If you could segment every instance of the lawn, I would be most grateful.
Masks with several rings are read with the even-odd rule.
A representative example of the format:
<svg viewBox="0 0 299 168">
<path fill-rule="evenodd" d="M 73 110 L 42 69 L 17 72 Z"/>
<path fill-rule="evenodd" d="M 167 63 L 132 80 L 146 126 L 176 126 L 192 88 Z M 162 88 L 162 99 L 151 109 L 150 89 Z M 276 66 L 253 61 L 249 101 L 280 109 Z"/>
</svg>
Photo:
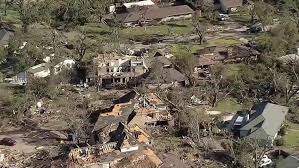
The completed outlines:
<svg viewBox="0 0 299 168">
<path fill-rule="evenodd" d="M 290 122 L 287 122 L 287 134 L 283 137 L 285 141 L 285 146 L 290 150 L 299 150 L 299 124 L 295 124 Z"/>
<path fill-rule="evenodd" d="M 237 14 L 239 15 L 234 15 L 230 17 L 234 19 L 234 21 L 235 21 L 240 23 L 244 25 L 249 25 L 251 22 L 251 16 L 248 14 Z"/>
<path fill-rule="evenodd" d="M 4 16 L 4 9 L 3 11 L 1 10 L 0 12 L 0 16 L 2 19 L 2 21 L 6 22 L 13 23 L 17 24 L 20 23 L 19 16 L 18 12 L 14 10 L 9 9 L 7 10 L 7 14 L 8 15 Z M 1 9 L 1 6 L 0 8 Z"/>
<path fill-rule="evenodd" d="M 183 20 L 181 21 L 176 21 L 164 23 L 156 26 L 150 26 L 138 27 L 119 29 L 117 30 L 121 39 L 127 40 L 131 39 L 137 41 L 141 41 L 149 38 L 167 36 L 175 36 L 191 34 L 193 29 L 190 20 Z M 79 27 L 78 26 L 78 30 L 94 36 L 106 38 L 104 37 L 110 37 L 113 32 L 113 28 L 103 24 L 97 23 L 89 23 Z"/>
<path fill-rule="evenodd" d="M 193 30 L 192 23 L 191 25 L 191 20 L 183 20 L 179 21 L 167 22 L 159 25 L 153 26 L 136 27 L 132 28 L 126 28 L 121 30 L 122 33 L 125 37 L 136 40 L 143 40 L 146 38 L 156 37 L 167 36 L 177 36 L 191 34 Z"/>
<path fill-rule="evenodd" d="M 294 129 L 290 128 L 292 129 L 288 129 L 287 133 L 284 137 L 285 143 L 286 146 L 292 150 L 297 149 L 299 149 L 299 129 Z"/>
<path fill-rule="evenodd" d="M 206 43 L 202 45 L 200 45 L 197 43 L 190 43 L 186 45 L 187 44 L 178 44 L 172 45 L 171 50 L 172 54 L 176 56 L 180 56 L 183 54 L 189 53 L 192 54 L 196 53 L 197 50 L 202 49 L 206 47 L 215 46 L 223 47 L 237 45 L 243 43 L 239 40 L 234 38 L 218 38 L 220 39 L 215 39 L 211 40 Z"/>
<path fill-rule="evenodd" d="M 241 69 L 242 71 L 242 66 L 244 66 L 244 64 L 226 64 L 225 67 L 225 71 L 224 75 L 226 79 L 227 78 L 233 80 L 239 76 L 240 74 Z"/>
<path fill-rule="evenodd" d="M 110 34 L 112 32 L 112 28 L 111 28 L 108 26 L 104 24 L 92 23 L 88 23 L 83 26 L 79 26 L 78 29 L 79 31 L 84 32 L 88 34 L 97 34 L 101 35 Z"/>
<path fill-rule="evenodd" d="M 220 100 L 217 104 L 217 105 L 213 110 L 224 112 L 236 112 L 241 110 L 242 109 L 242 105 L 238 103 L 236 99 L 232 98 L 226 98 L 222 100 Z"/>
</svg>

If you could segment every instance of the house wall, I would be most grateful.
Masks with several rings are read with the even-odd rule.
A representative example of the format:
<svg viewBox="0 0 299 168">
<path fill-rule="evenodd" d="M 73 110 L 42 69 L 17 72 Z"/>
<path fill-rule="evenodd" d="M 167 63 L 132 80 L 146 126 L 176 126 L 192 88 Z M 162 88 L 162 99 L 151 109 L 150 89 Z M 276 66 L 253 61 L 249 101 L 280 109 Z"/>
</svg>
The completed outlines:
<svg viewBox="0 0 299 168">
<path fill-rule="evenodd" d="M 168 17 L 161 19 L 161 22 L 166 22 L 167 21 L 174 20 L 187 19 L 192 18 L 192 14 L 188 14 L 184 15 L 174 16 Z"/>
<path fill-rule="evenodd" d="M 114 84 L 126 84 L 132 79 L 140 76 L 146 72 L 146 69 L 144 65 L 143 61 L 132 61 L 128 59 L 123 59 L 125 60 L 118 59 L 120 60 L 116 60 L 112 61 L 108 64 L 103 64 L 99 66 L 97 71 L 98 77 L 98 86 L 100 87 L 104 87 L 105 85 Z"/>
<path fill-rule="evenodd" d="M 33 74 L 34 76 L 35 77 L 42 78 L 46 77 L 50 75 L 50 69 L 46 69 L 48 70 L 42 70 L 44 71 L 37 72 Z"/>
</svg>

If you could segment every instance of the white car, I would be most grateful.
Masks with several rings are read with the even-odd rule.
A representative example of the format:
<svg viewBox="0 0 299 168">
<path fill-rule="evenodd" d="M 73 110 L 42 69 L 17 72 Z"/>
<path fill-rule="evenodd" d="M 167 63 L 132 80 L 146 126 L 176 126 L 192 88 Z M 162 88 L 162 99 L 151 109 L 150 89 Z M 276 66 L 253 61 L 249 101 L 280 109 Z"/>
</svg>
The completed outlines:
<svg viewBox="0 0 299 168">
<path fill-rule="evenodd" d="M 269 159 L 267 155 L 264 155 L 260 162 L 259 163 L 259 167 L 263 167 L 268 165 L 272 163 L 272 160 L 270 158 Z"/>
<path fill-rule="evenodd" d="M 228 19 L 229 19 L 229 15 L 225 14 L 221 14 L 221 12 L 218 17 L 218 18 L 220 21 L 224 21 Z"/>
</svg>

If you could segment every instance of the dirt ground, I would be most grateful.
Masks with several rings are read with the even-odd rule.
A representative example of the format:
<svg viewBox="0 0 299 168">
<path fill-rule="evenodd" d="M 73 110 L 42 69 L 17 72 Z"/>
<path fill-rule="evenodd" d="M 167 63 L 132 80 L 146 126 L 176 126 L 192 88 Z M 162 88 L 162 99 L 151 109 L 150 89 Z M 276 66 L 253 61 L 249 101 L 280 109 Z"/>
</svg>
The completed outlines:
<svg viewBox="0 0 299 168">
<path fill-rule="evenodd" d="M 17 130 L 19 131 L 4 132 L 0 133 L 0 139 L 6 138 L 10 138 L 16 141 L 16 145 L 12 146 L 8 146 L 0 145 L 0 151 L 3 150 L 12 150 L 23 153 L 32 153 L 37 151 L 38 150 L 43 149 L 47 149 L 53 147 L 55 147 L 58 143 L 59 145 L 59 139 L 60 139 L 64 136 L 61 133 L 53 131 L 41 130 Z"/>
</svg>

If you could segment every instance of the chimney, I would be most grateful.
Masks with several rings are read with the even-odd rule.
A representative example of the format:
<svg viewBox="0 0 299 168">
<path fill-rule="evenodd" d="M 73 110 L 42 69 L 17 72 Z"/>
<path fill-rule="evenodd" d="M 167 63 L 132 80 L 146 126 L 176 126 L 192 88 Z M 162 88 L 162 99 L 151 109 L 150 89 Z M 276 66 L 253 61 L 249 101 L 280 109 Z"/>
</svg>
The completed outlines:
<svg viewBox="0 0 299 168">
<path fill-rule="evenodd" d="M 249 122 L 250 117 L 249 114 L 246 114 L 245 118 L 247 123 L 248 120 Z"/>
</svg>

